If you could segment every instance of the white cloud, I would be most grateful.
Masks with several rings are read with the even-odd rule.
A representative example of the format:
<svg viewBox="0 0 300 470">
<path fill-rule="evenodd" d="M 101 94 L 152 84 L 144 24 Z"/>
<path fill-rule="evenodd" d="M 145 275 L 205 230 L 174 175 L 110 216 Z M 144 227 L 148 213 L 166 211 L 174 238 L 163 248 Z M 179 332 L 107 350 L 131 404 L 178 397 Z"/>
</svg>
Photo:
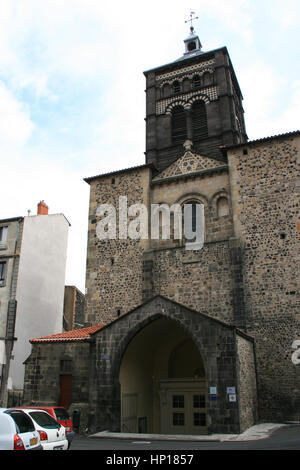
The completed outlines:
<svg viewBox="0 0 300 470">
<path fill-rule="evenodd" d="M 300 130 L 299 112 L 300 108 L 300 81 L 298 80 L 293 82 L 290 89 L 290 102 L 289 106 L 284 109 L 282 113 L 271 121 L 274 132 L 278 134 L 286 132 L 293 130 Z"/>
<path fill-rule="evenodd" d="M 286 0 L 283 2 L 280 0 L 272 0 L 273 8 L 272 12 L 274 17 L 283 28 L 286 29 L 296 26 L 299 26 L 299 21 L 300 7 L 299 0 Z"/>
<path fill-rule="evenodd" d="M 0 80 L 0 146 L 8 148 L 8 147 L 23 146 L 28 141 L 34 129 L 34 125 L 30 118 L 30 113 L 27 105 L 18 101 Z"/>
<path fill-rule="evenodd" d="M 201 18 L 202 14 L 211 18 L 212 23 L 215 21 L 218 25 L 231 30 L 232 34 L 236 34 L 244 41 L 248 44 L 252 42 L 254 33 L 253 16 L 253 1 L 247 0 L 231 0 L 227 1 L 213 0 L 202 0 L 199 2 L 200 20 L 201 25 Z"/>
<path fill-rule="evenodd" d="M 1 193 L 5 202 L 1 207 L 1 218 L 17 216 L 26 216 L 29 209 L 32 215 L 36 214 L 38 201 L 45 200 L 51 213 L 63 213 L 71 224 L 69 231 L 66 278 L 68 284 L 76 285 L 84 292 L 85 280 L 85 271 L 87 236 L 89 187 L 83 180 L 83 175 L 79 172 L 74 171 L 70 173 L 64 169 L 64 159 L 65 155 L 61 155 L 61 164 L 57 163 L 57 159 L 52 159 L 50 154 L 45 156 L 38 150 L 29 152 L 23 148 L 10 153 L 8 158 L 1 158 L 1 174 L 6 175 L 1 181 Z"/>
<path fill-rule="evenodd" d="M 282 90 L 287 89 L 288 85 L 285 78 L 277 74 L 272 67 L 261 61 L 257 61 L 250 64 L 240 71 L 240 84 L 243 91 L 244 99 L 245 116 L 247 132 L 250 140 L 283 133 L 295 130 L 299 127 L 299 117 L 298 119 L 300 100 L 300 81 L 295 81 L 290 89 L 289 100 L 282 96 Z"/>
</svg>

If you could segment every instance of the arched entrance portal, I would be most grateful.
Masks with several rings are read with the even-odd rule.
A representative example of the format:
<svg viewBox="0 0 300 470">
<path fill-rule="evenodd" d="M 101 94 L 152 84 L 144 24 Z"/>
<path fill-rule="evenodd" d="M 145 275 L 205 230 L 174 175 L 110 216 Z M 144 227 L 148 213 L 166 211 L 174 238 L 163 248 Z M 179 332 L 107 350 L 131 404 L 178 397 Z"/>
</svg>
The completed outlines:
<svg viewBox="0 0 300 470">
<path fill-rule="evenodd" d="M 189 336 L 176 322 L 166 318 L 161 318 L 142 329 L 132 340 L 126 349 L 122 359 L 119 377 L 121 388 L 121 432 L 139 432 L 173 434 L 206 434 L 206 406 L 207 402 L 204 365 L 197 347 Z"/>
</svg>

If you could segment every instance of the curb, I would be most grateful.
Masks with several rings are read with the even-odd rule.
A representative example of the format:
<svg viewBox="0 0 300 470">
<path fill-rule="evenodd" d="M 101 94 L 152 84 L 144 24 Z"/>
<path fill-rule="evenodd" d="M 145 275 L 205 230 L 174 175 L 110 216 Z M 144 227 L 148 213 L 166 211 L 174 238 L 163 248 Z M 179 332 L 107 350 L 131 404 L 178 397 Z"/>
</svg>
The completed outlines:
<svg viewBox="0 0 300 470">
<path fill-rule="evenodd" d="M 300 425 L 300 422 L 287 422 L 285 423 L 262 423 L 251 427 L 242 434 L 225 434 L 203 435 L 199 436 L 195 435 L 175 435 L 153 434 L 120 433 L 116 432 L 109 432 L 108 430 L 100 432 L 87 436 L 89 438 L 96 439 L 94 438 L 107 439 L 119 439 L 137 441 L 175 441 L 212 442 L 242 442 L 266 439 L 274 432 L 282 427 L 295 426 Z"/>
<path fill-rule="evenodd" d="M 211 436 L 181 435 L 175 435 L 153 434 L 144 434 L 122 433 L 114 433 L 106 431 L 104 431 L 88 436 L 88 438 L 113 439 L 117 439 L 137 441 L 183 441 L 206 442 L 221 442 L 223 436 L 219 437 L 215 435 Z"/>
</svg>

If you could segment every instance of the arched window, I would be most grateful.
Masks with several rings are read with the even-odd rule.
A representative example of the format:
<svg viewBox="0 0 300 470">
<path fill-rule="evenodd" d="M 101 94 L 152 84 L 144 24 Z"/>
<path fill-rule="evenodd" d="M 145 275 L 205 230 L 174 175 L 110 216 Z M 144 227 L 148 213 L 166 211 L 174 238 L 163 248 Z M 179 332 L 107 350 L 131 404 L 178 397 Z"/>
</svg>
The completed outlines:
<svg viewBox="0 0 300 470">
<path fill-rule="evenodd" d="M 172 113 L 172 139 L 173 143 L 177 144 L 182 143 L 187 139 L 187 130 L 186 113 L 183 107 L 184 106 L 177 106 L 173 108 Z"/>
<path fill-rule="evenodd" d="M 199 75 L 195 75 L 193 78 L 193 88 L 196 89 L 200 87 L 201 85 L 201 79 Z"/>
<path fill-rule="evenodd" d="M 217 216 L 220 217 L 226 216 L 229 215 L 229 208 L 228 199 L 225 197 L 223 196 L 219 198 L 217 202 Z"/>
<path fill-rule="evenodd" d="M 204 102 L 202 101 L 197 101 L 193 104 L 192 109 L 192 123 L 193 139 L 196 140 L 202 139 L 208 137 L 207 115 L 206 110 L 206 106 Z"/>
<path fill-rule="evenodd" d="M 180 93 L 181 89 L 180 82 L 176 80 L 176 81 L 173 82 L 173 93 Z"/>
<path fill-rule="evenodd" d="M 187 242 L 193 241 L 187 235 L 192 232 L 194 235 L 199 229 L 203 231 L 203 239 L 205 239 L 205 220 L 201 221 L 201 219 L 197 221 L 197 216 L 201 214 L 197 213 L 197 205 L 203 205 L 202 200 L 187 200 L 182 205 L 182 218 L 183 224 L 182 229 L 183 239 Z M 185 219 L 185 213 L 185 209 L 184 209 L 186 205 L 190 206 L 190 210 L 189 214 L 186 214 L 190 216 L 190 219 Z M 197 233 L 197 239 L 199 240 L 201 234 Z"/>
<path fill-rule="evenodd" d="M 196 231 L 197 223 L 196 224 L 197 220 L 196 212 L 197 202 L 195 201 L 191 201 L 193 202 L 190 202 L 192 210 L 192 221 L 191 219 L 192 227 L 192 231 L 194 232 Z"/>
</svg>

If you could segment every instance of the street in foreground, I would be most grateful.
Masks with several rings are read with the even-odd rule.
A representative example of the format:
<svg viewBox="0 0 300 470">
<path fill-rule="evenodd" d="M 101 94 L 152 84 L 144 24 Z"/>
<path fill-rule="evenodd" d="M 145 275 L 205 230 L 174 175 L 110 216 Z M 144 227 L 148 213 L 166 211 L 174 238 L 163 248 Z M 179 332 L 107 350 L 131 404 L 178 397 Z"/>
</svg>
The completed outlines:
<svg viewBox="0 0 300 470">
<path fill-rule="evenodd" d="M 140 451 L 172 451 L 176 450 L 181 451 L 188 450 L 192 451 L 191 454 L 198 450 L 300 450 L 300 426 L 287 426 L 274 431 L 270 436 L 264 439 L 251 440 L 247 441 L 236 441 L 222 442 L 208 441 L 204 442 L 194 441 L 153 441 L 149 440 L 145 441 L 140 440 L 120 439 L 107 439 L 87 437 L 76 436 L 73 441 L 71 450 L 81 450 L 126 451 L 127 456 L 131 450 L 133 454 Z"/>
</svg>

